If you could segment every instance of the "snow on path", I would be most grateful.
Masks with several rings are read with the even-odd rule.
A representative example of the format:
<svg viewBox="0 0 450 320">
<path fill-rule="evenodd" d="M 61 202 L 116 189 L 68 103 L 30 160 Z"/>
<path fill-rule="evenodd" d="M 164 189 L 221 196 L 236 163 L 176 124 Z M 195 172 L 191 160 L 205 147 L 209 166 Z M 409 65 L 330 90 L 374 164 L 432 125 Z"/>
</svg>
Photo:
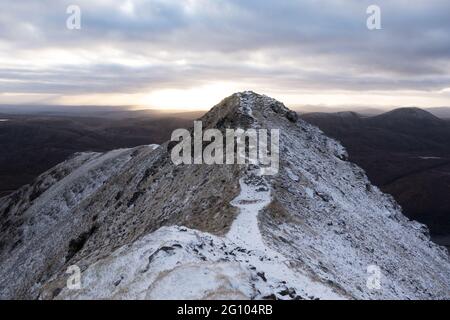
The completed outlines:
<svg viewBox="0 0 450 320">
<path fill-rule="evenodd" d="M 258 222 L 258 213 L 271 202 L 270 190 L 267 188 L 263 191 L 257 191 L 259 188 L 245 183 L 243 178 L 238 182 L 240 183 L 241 193 L 230 203 L 239 209 L 240 213 L 233 223 L 226 237 L 233 242 L 242 246 L 255 249 L 263 252 L 267 252 L 267 247 L 263 242 L 262 236 L 259 229 Z"/>
<path fill-rule="evenodd" d="M 253 118 L 253 112 L 252 107 L 255 103 L 255 97 L 250 93 L 252 92 L 244 92 L 239 94 L 240 102 L 240 110 L 244 113 Z"/>
<path fill-rule="evenodd" d="M 241 193 L 230 203 L 241 211 L 233 223 L 228 234 L 224 237 L 229 240 L 235 245 L 244 249 L 252 253 L 245 256 L 245 260 L 237 259 L 241 263 L 245 263 L 261 271 L 266 279 L 263 283 L 255 282 L 255 287 L 261 292 L 260 297 L 269 295 L 280 290 L 280 284 L 285 284 L 304 296 L 308 296 L 323 299 L 341 299 L 345 298 L 336 293 L 327 286 L 321 283 L 311 280 L 308 276 L 293 268 L 290 260 L 285 257 L 265 244 L 258 225 L 258 218 L 259 212 L 271 202 L 271 193 L 269 188 L 261 177 L 257 176 L 252 176 L 240 179 Z M 281 295 L 276 296 L 282 299 Z"/>
<path fill-rule="evenodd" d="M 289 260 L 266 245 L 258 227 L 258 214 L 271 200 L 270 190 L 261 177 L 252 174 L 240 180 L 241 192 L 231 203 L 241 210 L 226 237 L 219 237 L 200 231 L 178 226 L 163 227 L 130 245 L 124 246 L 114 252 L 109 256 L 89 266 L 82 274 L 83 289 L 79 291 L 63 290 L 58 299 L 100 299 L 104 298 L 123 299 L 271 299 L 343 299 L 324 284 L 314 281 L 290 264 Z"/>
</svg>

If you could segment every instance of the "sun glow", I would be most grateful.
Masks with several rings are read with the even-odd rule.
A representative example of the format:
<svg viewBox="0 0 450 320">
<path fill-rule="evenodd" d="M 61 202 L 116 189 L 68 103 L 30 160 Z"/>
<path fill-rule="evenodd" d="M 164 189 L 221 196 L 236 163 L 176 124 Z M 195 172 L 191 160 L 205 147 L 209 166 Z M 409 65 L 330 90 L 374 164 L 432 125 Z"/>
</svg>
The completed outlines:
<svg viewBox="0 0 450 320">
<path fill-rule="evenodd" d="M 169 110 L 170 109 L 208 110 L 224 98 L 236 92 L 244 90 L 245 89 L 236 83 L 229 83 L 222 82 L 185 89 L 167 89 L 157 90 L 143 97 L 139 104 L 139 105 Z"/>
</svg>

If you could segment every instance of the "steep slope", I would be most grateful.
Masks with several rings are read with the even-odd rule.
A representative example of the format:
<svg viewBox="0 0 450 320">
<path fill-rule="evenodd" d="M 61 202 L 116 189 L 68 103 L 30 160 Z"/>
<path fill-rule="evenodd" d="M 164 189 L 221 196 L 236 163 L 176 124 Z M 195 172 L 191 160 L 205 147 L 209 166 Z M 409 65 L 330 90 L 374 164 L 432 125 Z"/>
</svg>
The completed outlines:
<svg viewBox="0 0 450 320">
<path fill-rule="evenodd" d="M 374 117 L 346 118 L 344 122 L 339 114 L 313 114 L 301 115 L 303 119 L 320 128 L 325 134 L 338 140 L 347 148 L 351 162 L 355 162 L 365 170 L 371 181 L 385 192 L 392 195 L 402 207 L 406 216 L 426 224 L 430 229 L 432 237 L 440 244 L 450 246 L 450 201 L 448 194 L 450 182 L 450 122 L 439 119 L 426 111 L 415 108 L 402 108 Z"/>
<path fill-rule="evenodd" d="M 259 128 L 280 130 L 280 173 L 273 176 L 260 176 L 257 165 L 174 165 L 169 156 L 174 143 L 166 143 L 158 147 L 147 146 L 101 154 L 85 154 L 79 155 L 41 176 L 32 186 L 21 189 L 0 204 L 2 243 L 0 258 L 0 297 L 55 299 L 99 298 L 132 299 L 186 298 L 190 299 L 213 298 L 347 299 L 358 298 L 449 298 L 450 261 L 446 251 L 429 241 L 425 227 L 404 217 L 396 203 L 370 184 L 362 170 L 348 161 L 344 148 L 335 141 L 326 137 L 316 128 L 300 120 L 282 104 L 270 98 L 246 91 L 225 99 L 202 118 L 204 128 Z M 81 267 L 82 289 L 73 291 L 66 287 L 67 269 L 71 264 Z M 380 290 L 367 288 L 367 267 L 377 265 L 382 273 Z"/>
</svg>

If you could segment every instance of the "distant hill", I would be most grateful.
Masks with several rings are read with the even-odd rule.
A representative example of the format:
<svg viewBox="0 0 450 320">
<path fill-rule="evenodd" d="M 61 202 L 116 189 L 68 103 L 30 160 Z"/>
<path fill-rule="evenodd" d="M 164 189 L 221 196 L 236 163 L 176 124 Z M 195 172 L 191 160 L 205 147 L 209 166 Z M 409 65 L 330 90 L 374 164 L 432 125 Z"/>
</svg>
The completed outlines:
<svg viewBox="0 0 450 320">
<path fill-rule="evenodd" d="M 300 106 L 293 106 L 293 109 L 300 114 L 321 113 L 331 113 L 348 112 L 348 110 L 352 110 L 356 111 L 360 114 L 366 116 L 372 116 L 381 114 L 387 111 L 382 109 L 376 108 L 372 108 L 361 106 L 354 106 L 350 107 L 346 106 L 332 106 L 310 105 L 302 105 Z"/>
<path fill-rule="evenodd" d="M 84 112 L 73 110 L 69 114 L 59 111 L 47 110 L 35 110 L 31 113 L 19 113 L 12 114 L 0 113 L 0 119 L 9 121 L 0 121 L 0 186 L 0 197 L 5 195 L 30 182 L 40 174 L 66 159 L 74 153 L 84 151 L 94 151 L 101 152 L 119 148 L 130 147 L 161 142 L 167 140 L 174 129 L 189 126 L 193 119 L 201 116 L 202 112 L 191 112 L 171 114 L 154 111 L 146 111 L 106 110 L 102 111 L 89 109 Z"/>
<path fill-rule="evenodd" d="M 403 208 L 407 216 L 427 224 L 436 240 L 449 246 L 450 220 L 450 121 L 442 119 L 427 111 L 417 108 L 401 108 L 377 116 L 365 117 L 355 112 L 323 113 L 313 113 L 301 115 L 303 119 L 317 126 L 328 135 L 337 139 L 346 147 L 352 160 L 365 169 L 371 181 L 384 191 L 393 195 Z"/>
</svg>

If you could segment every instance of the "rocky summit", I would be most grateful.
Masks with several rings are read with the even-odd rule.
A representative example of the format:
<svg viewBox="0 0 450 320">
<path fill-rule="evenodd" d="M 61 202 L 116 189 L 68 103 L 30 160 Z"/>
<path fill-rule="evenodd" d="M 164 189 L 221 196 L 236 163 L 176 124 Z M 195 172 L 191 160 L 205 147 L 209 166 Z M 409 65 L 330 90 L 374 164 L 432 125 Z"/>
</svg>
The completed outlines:
<svg viewBox="0 0 450 320">
<path fill-rule="evenodd" d="M 325 136 L 320 130 L 298 118 L 296 114 L 274 99 L 251 92 L 241 92 L 226 98 L 200 119 L 204 128 L 278 129 L 280 133 L 279 174 L 262 176 L 256 164 L 176 165 L 170 160 L 173 142 L 100 153 L 79 153 L 38 177 L 33 183 L 0 200 L 0 299 L 318 299 L 450 299 L 450 264 L 448 252 L 430 241 L 426 227 L 405 217 L 395 200 L 372 185 L 361 168 L 348 161 L 345 149 L 336 141 Z M 67 286 L 70 266 L 79 267 L 81 286 L 75 289 Z"/>
</svg>

